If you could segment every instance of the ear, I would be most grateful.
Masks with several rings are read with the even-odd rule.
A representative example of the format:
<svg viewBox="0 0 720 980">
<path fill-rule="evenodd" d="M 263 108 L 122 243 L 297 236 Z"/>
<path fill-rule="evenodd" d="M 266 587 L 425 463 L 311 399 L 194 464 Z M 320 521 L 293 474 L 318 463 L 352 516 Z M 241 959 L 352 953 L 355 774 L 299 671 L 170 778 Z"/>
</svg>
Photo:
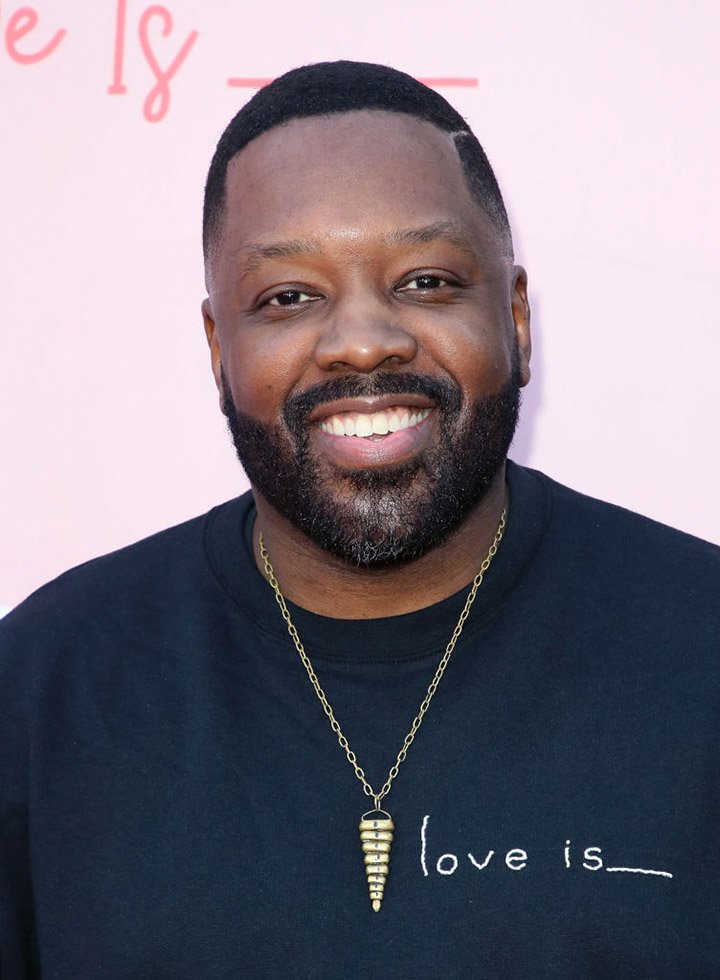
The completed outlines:
<svg viewBox="0 0 720 980">
<path fill-rule="evenodd" d="M 209 297 L 204 299 L 201 305 L 201 310 L 203 318 L 206 337 L 210 350 L 212 371 L 219 394 L 222 408 L 222 369 L 219 336 L 215 321 L 213 316 Z"/>
<path fill-rule="evenodd" d="M 520 384 L 524 387 L 529 383 L 531 375 L 530 369 L 531 347 L 530 318 L 530 309 L 527 294 L 527 274 L 524 268 L 520 266 L 515 266 L 513 272 L 512 312 L 517 346 L 519 354 Z"/>
</svg>

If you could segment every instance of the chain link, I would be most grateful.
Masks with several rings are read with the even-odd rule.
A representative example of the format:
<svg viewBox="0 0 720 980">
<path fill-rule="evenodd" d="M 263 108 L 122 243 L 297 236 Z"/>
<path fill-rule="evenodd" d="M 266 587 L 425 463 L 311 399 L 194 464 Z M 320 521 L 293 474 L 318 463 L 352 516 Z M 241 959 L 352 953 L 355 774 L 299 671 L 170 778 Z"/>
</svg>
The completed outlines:
<svg viewBox="0 0 720 980">
<path fill-rule="evenodd" d="M 266 576 L 275 593 L 275 597 L 291 638 L 305 668 L 312 685 L 339 743 L 363 788 L 364 794 L 373 799 L 376 809 L 388 794 L 421 724 L 443 676 L 466 621 L 479 588 L 503 537 L 506 521 L 506 508 L 502 512 L 496 535 L 484 560 L 471 586 L 463 609 L 441 660 L 394 763 L 389 770 L 387 778 L 379 793 L 375 793 L 341 729 L 290 616 L 286 603 L 279 586 L 261 533 L 259 537 L 260 554 L 263 560 Z"/>
</svg>

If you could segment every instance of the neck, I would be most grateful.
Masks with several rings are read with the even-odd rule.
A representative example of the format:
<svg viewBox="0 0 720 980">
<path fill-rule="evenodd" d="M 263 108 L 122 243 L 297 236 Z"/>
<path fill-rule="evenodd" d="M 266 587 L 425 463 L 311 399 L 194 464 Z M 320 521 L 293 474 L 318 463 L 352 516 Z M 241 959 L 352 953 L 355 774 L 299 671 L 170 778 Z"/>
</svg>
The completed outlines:
<svg viewBox="0 0 720 980">
<path fill-rule="evenodd" d="M 413 562 L 399 566 L 373 570 L 354 567 L 319 547 L 278 513 L 261 495 L 254 491 L 258 515 L 253 534 L 254 557 L 261 574 L 265 574 L 259 548 L 259 536 L 261 532 L 280 587 L 285 598 L 311 612 L 331 618 L 348 619 L 371 619 L 409 613 L 436 603 L 459 591 L 474 578 L 494 539 L 505 502 L 505 470 L 504 465 L 484 498 L 470 513 L 463 523 L 444 542 Z"/>
</svg>

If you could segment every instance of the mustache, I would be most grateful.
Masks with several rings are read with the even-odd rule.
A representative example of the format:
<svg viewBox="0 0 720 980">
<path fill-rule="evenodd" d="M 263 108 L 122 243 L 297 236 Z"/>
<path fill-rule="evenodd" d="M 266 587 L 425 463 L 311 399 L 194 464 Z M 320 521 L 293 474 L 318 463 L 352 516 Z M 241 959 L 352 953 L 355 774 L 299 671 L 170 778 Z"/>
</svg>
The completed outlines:
<svg viewBox="0 0 720 980">
<path fill-rule="evenodd" d="M 293 435 L 300 438 L 306 426 L 308 416 L 318 407 L 326 403 L 345 398 L 372 397 L 384 395 L 419 394 L 431 399 L 445 413 L 459 413 L 462 403 L 462 394 L 458 385 L 448 379 L 410 373 L 379 372 L 372 375 L 347 375 L 321 382 L 287 399 L 283 407 L 284 421 Z"/>
</svg>

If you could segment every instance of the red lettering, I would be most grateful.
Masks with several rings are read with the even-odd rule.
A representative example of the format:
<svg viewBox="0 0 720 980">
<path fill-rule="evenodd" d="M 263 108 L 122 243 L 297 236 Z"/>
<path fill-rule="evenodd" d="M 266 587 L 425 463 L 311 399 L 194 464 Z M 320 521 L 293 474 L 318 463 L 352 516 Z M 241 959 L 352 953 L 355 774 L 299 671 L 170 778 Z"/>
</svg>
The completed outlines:
<svg viewBox="0 0 720 980">
<path fill-rule="evenodd" d="M 157 81 L 146 97 L 143 107 L 144 117 L 148 122 L 157 122 L 163 119 L 169 109 L 170 97 L 169 82 L 177 72 L 188 55 L 198 35 L 198 31 L 191 31 L 177 54 L 166 70 L 162 69 L 156 59 L 148 37 L 148 29 L 152 18 L 159 17 L 162 21 L 162 34 L 165 38 L 171 33 L 173 26 L 172 14 L 165 6 L 155 5 L 144 10 L 139 23 L 139 35 L 142 51 Z"/>
<path fill-rule="evenodd" d="M 5 40 L 7 51 L 11 59 L 20 64 L 27 65 L 39 62 L 50 56 L 56 49 L 67 33 L 65 29 L 60 28 L 45 46 L 33 52 L 22 52 L 16 47 L 16 43 L 31 32 L 37 27 L 39 20 L 37 12 L 32 7 L 21 7 L 9 17 L 5 32 Z"/>
<path fill-rule="evenodd" d="M 127 88 L 123 82 L 124 60 L 124 50 L 126 31 L 127 0 L 118 0 L 116 10 L 116 21 L 114 54 L 113 77 L 112 83 L 108 88 L 108 94 L 126 94 Z"/>
</svg>

